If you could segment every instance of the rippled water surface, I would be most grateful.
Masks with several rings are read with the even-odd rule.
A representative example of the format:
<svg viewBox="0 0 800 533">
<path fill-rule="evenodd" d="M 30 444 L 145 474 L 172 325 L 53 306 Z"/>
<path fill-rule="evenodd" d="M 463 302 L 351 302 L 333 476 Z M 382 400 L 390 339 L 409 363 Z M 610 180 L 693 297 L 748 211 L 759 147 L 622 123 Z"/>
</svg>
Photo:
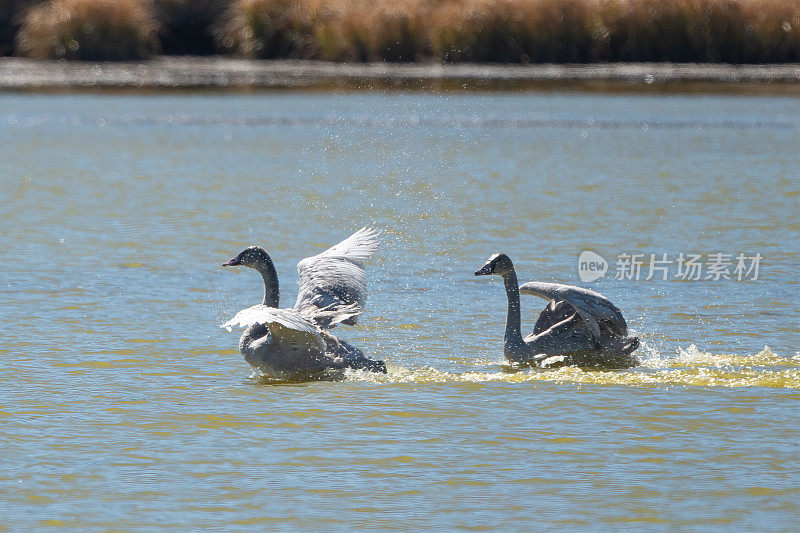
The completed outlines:
<svg viewBox="0 0 800 533">
<path fill-rule="evenodd" d="M 798 268 L 800 261 L 800 99 L 779 97 L 550 94 L 268 93 L 0 95 L 0 317 L 5 325 L 0 344 L 0 529 L 150 530 L 154 528 L 240 530 L 467 530 L 599 529 L 796 531 L 800 526 L 800 342 Z M 289 383 L 255 377 L 236 350 L 238 335 L 218 328 L 232 313 L 261 299 L 260 277 L 253 272 L 231 272 L 218 266 L 249 244 L 263 245 L 276 261 L 286 307 L 295 301 L 297 260 L 323 250 L 366 224 L 383 229 L 382 246 L 369 265 L 370 302 L 360 326 L 338 328 L 339 335 L 390 366 L 388 375 L 349 374 L 344 380 Z M 471 275 L 496 250 L 513 257 L 520 279 L 580 284 L 599 290 L 620 306 L 641 343 L 642 366 L 628 371 L 538 370 L 509 367 L 501 356 L 505 301 L 501 280 Z M 675 262 L 647 281 L 650 253 L 674 262 L 681 253 L 701 255 L 702 280 L 680 280 Z M 578 255 L 589 249 L 609 263 L 606 276 L 589 284 L 579 281 Z M 728 279 L 706 279 L 713 254 L 728 255 Z M 523 297 L 524 329 L 530 329 L 545 301 Z M 737 255 L 760 258 L 758 274 L 735 275 Z M 638 277 L 620 267 L 623 256 L 637 254 L 646 259 Z"/>
</svg>

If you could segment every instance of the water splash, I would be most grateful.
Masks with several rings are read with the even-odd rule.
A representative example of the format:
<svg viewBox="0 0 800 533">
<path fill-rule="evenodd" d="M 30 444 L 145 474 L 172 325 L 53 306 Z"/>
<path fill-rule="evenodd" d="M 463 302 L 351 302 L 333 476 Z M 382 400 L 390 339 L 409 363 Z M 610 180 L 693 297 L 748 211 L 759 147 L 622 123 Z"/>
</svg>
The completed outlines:
<svg viewBox="0 0 800 533">
<path fill-rule="evenodd" d="M 482 383 L 493 382 L 514 383 L 547 382 L 603 385 L 723 387 L 759 387 L 800 389 L 800 356 L 786 357 L 776 354 L 768 347 L 753 355 L 719 354 L 701 351 L 694 344 L 684 349 L 680 348 L 676 357 L 662 357 L 654 348 L 645 346 L 641 366 L 626 370 L 586 370 L 575 367 L 567 367 L 551 370 L 519 368 L 494 362 L 493 368 L 482 371 L 454 372 L 441 370 L 431 366 L 412 368 L 390 364 L 386 375 L 360 371 L 346 371 L 344 379 L 381 384 L 395 384 Z"/>
</svg>

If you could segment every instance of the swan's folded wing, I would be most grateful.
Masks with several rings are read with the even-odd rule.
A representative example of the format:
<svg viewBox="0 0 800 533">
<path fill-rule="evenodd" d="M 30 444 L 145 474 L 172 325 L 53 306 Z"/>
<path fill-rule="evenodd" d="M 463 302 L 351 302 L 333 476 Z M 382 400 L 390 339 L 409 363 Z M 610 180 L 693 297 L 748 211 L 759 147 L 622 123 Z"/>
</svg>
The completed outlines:
<svg viewBox="0 0 800 533">
<path fill-rule="evenodd" d="M 299 293 L 294 309 L 310 320 L 323 327 L 330 327 L 338 323 L 354 324 L 365 306 L 367 294 L 366 277 L 363 262 L 372 255 L 378 246 L 378 232 L 367 228 L 363 228 L 347 239 L 315 256 L 304 259 L 298 263 L 299 283 Z"/>
<path fill-rule="evenodd" d="M 324 354 L 325 348 L 324 342 L 317 327 L 310 321 L 299 313 L 292 309 L 280 309 L 262 305 L 256 305 L 238 312 L 232 319 L 220 326 L 229 330 L 233 327 L 246 327 L 257 323 L 266 325 L 272 335 L 272 343 L 277 346 L 309 351 L 316 354 Z"/>
<path fill-rule="evenodd" d="M 533 335 L 537 335 L 549 329 L 553 326 L 572 316 L 575 312 L 571 305 L 564 301 L 559 301 L 551 300 L 545 308 L 541 312 L 534 326 Z"/>
<path fill-rule="evenodd" d="M 601 325 L 605 326 L 615 335 L 627 336 L 627 325 L 621 311 L 609 300 L 597 292 L 584 288 L 560 284 L 540 282 L 530 282 L 519 286 L 520 293 L 533 295 L 550 300 L 567 302 L 581 317 L 591 333 L 595 341 L 599 342 L 601 338 Z"/>
<path fill-rule="evenodd" d="M 301 358 L 309 355 L 316 356 L 321 356 L 325 354 L 325 344 L 317 329 L 312 333 L 305 330 L 301 330 L 289 327 L 280 322 L 275 321 L 267 325 L 272 337 L 272 343 L 284 353 L 291 351 Z"/>
</svg>

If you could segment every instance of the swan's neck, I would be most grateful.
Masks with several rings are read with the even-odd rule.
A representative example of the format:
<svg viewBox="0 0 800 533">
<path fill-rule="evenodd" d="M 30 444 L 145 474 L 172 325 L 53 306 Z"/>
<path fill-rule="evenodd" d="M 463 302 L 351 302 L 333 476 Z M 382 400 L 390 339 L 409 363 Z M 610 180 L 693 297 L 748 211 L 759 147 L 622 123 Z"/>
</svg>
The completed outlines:
<svg viewBox="0 0 800 533">
<path fill-rule="evenodd" d="M 270 307 L 279 308 L 279 283 L 277 273 L 273 263 L 269 257 L 258 262 L 255 268 L 262 276 L 264 283 L 264 295 L 263 304 Z"/>
<path fill-rule="evenodd" d="M 520 295 L 517 277 L 513 269 L 503 276 L 507 296 L 508 304 L 507 317 L 505 335 L 505 344 L 506 350 L 511 347 L 525 345 L 521 333 Z"/>
</svg>

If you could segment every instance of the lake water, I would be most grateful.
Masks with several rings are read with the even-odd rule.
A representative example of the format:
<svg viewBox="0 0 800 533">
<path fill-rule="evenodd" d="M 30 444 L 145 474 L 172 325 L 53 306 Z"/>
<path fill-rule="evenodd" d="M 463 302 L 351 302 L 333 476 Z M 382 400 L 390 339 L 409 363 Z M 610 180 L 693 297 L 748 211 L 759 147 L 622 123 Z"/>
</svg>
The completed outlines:
<svg viewBox="0 0 800 533">
<path fill-rule="evenodd" d="M 800 225 L 800 99 L 789 97 L 557 93 L 171 92 L 144 94 L 0 94 L 0 317 L 5 325 L 0 344 L 0 530 L 331 530 L 474 530 L 593 529 L 797 531 L 800 526 Z M 382 229 L 382 246 L 367 267 L 371 300 L 359 326 L 337 328 L 338 335 L 389 365 L 388 375 L 351 374 L 341 381 L 287 383 L 256 377 L 237 351 L 238 335 L 217 326 L 263 295 L 256 272 L 235 272 L 218 266 L 249 244 L 264 245 L 276 262 L 286 307 L 296 296 L 296 263 L 367 225 Z M 505 296 L 500 278 L 472 276 L 490 254 L 502 250 L 514 259 L 520 279 L 578 284 L 601 291 L 621 308 L 641 343 L 642 367 L 624 371 L 540 370 L 509 368 L 502 356 Z M 592 282 L 580 282 L 578 259 L 587 250 L 607 260 L 606 276 Z M 545 301 L 523 296 L 523 330 L 530 330 Z M 678 258 L 699 255 L 700 279 L 689 279 Z M 639 275 L 625 261 L 638 253 Z"/>
</svg>

